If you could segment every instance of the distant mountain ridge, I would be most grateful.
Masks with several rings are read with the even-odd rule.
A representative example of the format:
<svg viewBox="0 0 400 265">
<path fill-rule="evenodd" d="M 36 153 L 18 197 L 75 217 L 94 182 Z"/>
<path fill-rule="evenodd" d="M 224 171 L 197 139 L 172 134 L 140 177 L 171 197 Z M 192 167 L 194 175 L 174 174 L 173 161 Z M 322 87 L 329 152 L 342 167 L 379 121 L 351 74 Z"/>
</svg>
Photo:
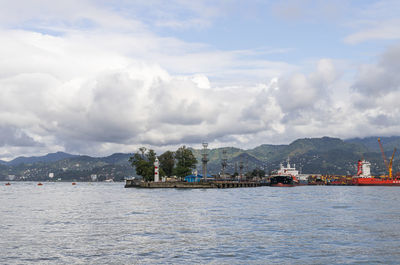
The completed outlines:
<svg viewBox="0 0 400 265">
<path fill-rule="evenodd" d="M 221 171 L 221 164 L 224 150 L 226 151 L 227 165 L 226 172 L 230 173 L 239 172 L 241 167 L 243 173 L 257 168 L 263 169 L 268 173 L 279 168 L 279 164 L 289 159 L 302 173 L 313 174 L 355 174 L 357 160 L 364 158 L 371 162 L 372 173 L 377 175 L 386 174 L 387 170 L 384 164 L 377 140 L 378 137 L 358 138 L 342 140 L 338 138 L 324 137 L 320 138 L 308 138 L 298 139 L 287 145 L 278 145 L 264 144 L 248 150 L 232 147 L 208 149 L 208 173 L 217 174 Z M 92 174 L 97 176 L 101 179 L 115 178 L 120 180 L 128 176 L 135 176 L 135 171 L 128 161 L 132 154 L 116 153 L 106 157 L 93 157 L 82 155 L 74 155 L 62 152 L 55 152 L 44 156 L 30 157 L 20 157 L 8 162 L 0 161 L 0 179 L 6 179 L 9 175 L 14 175 L 21 179 L 33 180 L 34 179 L 45 180 L 51 171 L 57 177 L 64 179 L 73 179 L 88 180 Z M 380 137 L 387 157 L 390 158 L 394 147 L 399 149 L 400 143 L 400 137 L 395 136 L 391 137 Z M 198 160 L 197 169 L 201 170 L 201 149 L 191 149 Z M 393 172 L 400 172 L 399 154 L 396 154 L 393 165 Z"/>
<path fill-rule="evenodd" d="M 103 161 L 110 164 L 119 164 L 123 160 L 130 157 L 133 154 L 115 153 L 106 157 L 92 157 L 85 155 L 75 155 L 63 152 L 58 152 L 54 153 L 50 153 L 43 156 L 39 156 L 25 157 L 24 156 L 18 157 L 10 161 L 6 161 L 0 160 L 0 164 L 4 165 L 15 166 L 21 164 L 49 163 L 56 162 L 61 160 L 74 158 L 77 160 L 88 160 L 97 161 L 95 160 Z"/>
<path fill-rule="evenodd" d="M 73 155 L 61 152 L 47 154 L 46 156 L 30 157 L 19 157 L 0 166 L 0 180 L 14 179 L 17 180 L 38 180 L 43 181 L 48 180 L 51 172 L 54 180 L 70 180 L 91 181 L 94 177 L 98 180 L 113 179 L 117 181 L 122 180 L 127 177 L 135 176 L 135 171 L 131 166 L 128 160 L 132 154 L 124 154 L 118 153 L 105 157 L 93 157 L 81 155 Z"/>
<path fill-rule="evenodd" d="M 385 151 L 392 152 L 395 147 L 398 149 L 399 146 L 400 148 L 400 137 L 398 136 L 384 137 L 373 136 L 375 137 L 358 138 L 354 138 L 345 140 L 343 141 L 353 143 L 365 145 L 364 146 L 370 151 L 376 151 L 376 152 L 380 151 L 379 145 L 377 141 L 378 138 L 380 138 L 382 143 L 383 148 Z"/>
<path fill-rule="evenodd" d="M 308 138 L 298 139 L 287 145 L 276 145 L 264 144 L 248 150 L 226 148 L 228 163 L 227 171 L 231 173 L 237 171 L 241 163 L 244 169 L 249 170 L 256 168 L 265 169 L 266 172 L 270 172 L 279 168 L 279 164 L 286 161 L 289 158 L 292 164 L 296 164 L 296 167 L 304 173 L 327 174 L 355 174 L 355 165 L 358 160 L 364 158 L 368 160 L 372 163 L 372 170 L 373 174 L 385 174 L 386 170 L 376 137 L 370 137 L 362 139 L 358 138 L 342 140 L 338 138 L 326 137 L 320 138 Z M 222 153 L 223 148 L 209 150 L 209 162 L 207 166 L 210 171 L 217 173 L 221 171 Z M 391 156 L 394 147 L 400 147 L 400 137 L 395 136 L 391 137 L 381 137 L 385 152 L 387 157 Z M 400 164 L 395 157 L 393 167 L 394 172 L 400 171 Z M 201 160 L 201 150 L 194 150 L 195 155 L 200 162 Z M 201 165 L 197 166 L 200 170 Z"/>
<path fill-rule="evenodd" d="M 41 156 L 23 157 L 25 156 L 18 157 L 8 162 L 3 161 L 5 165 L 9 165 L 28 164 L 32 164 L 40 162 L 45 163 L 55 162 L 61 160 L 74 157 L 76 157 L 79 155 L 74 155 L 63 152 L 57 152 L 55 153 L 50 153 L 46 155 L 42 156 Z"/>
</svg>

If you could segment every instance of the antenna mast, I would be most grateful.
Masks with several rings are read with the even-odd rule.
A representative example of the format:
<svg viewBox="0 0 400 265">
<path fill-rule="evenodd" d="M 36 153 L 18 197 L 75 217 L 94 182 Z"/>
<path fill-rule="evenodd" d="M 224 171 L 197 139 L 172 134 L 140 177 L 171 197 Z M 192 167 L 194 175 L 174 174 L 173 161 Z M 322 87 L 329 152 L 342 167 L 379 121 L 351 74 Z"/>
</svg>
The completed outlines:
<svg viewBox="0 0 400 265">
<path fill-rule="evenodd" d="M 207 148 L 209 143 L 203 142 L 202 146 L 203 146 L 202 154 L 202 158 L 203 174 L 203 181 L 207 181 L 207 162 L 209 161 L 208 156 L 208 152 Z"/>
<path fill-rule="evenodd" d="M 225 170 L 227 166 L 227 151 L 224 149 L 223 148 L 222 155 L 222 159 L 221 163 L 222 169 L 222 174 L 221 174 L 224 179 L 225 175 Z"/>
</svg>

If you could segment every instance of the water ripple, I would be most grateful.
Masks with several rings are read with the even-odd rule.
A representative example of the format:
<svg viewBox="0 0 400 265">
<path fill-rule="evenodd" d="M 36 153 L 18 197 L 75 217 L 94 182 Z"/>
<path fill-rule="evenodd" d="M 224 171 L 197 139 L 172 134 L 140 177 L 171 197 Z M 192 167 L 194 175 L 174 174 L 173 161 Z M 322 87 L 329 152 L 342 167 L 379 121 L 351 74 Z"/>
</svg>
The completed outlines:
<svg viewBox="0 0 400 265">
<path fill-rule="evenodd" d="M 7 264 L 185 264 L 193 263 L 210 264 L 397 264 L 400 259 L 400 221 L 399 188 L 381 187 L 298 187 L 290 189 L 277 189 L 266 187 L 243 189 L 209 190 L 159 190 L 123 189 L 123 183 L 95 183 L 91 185 L 84 183 L 74 186 L 69 183 L 45 183 L 41 188 L 30 182 L 17 182 L 10 186 L 0 186 L 0 260 Z"/>
</svg>

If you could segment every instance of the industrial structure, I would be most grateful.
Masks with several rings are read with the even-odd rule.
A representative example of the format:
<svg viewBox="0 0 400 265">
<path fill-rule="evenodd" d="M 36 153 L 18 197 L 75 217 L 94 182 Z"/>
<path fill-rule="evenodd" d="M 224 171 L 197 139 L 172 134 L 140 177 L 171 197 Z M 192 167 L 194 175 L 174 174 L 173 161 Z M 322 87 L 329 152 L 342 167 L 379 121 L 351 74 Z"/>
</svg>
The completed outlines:
<svg viewBox="0 0 400 265">
<path fill-rule="evenodd" d="M 203 165 L 202 172 L 203 174 L 201 175 L 206 176 L 207 176 L 207 164 L 209 160 L 208 157 L 208 152 L 207 148 L 209 143 L 203 142 L 202 147 L 203 145 L 202 156 L 202 167 Z M 203 180 L 203 181 L 207 181 L 207 177 L 204 177 Z"/>
<path fill-rule="evenodd" d="M 222 152 L 221 166 L 222 170 L 221 168 L 221 175 L 224 179 L 225 177 L 225 172 L 227 165 L 227 152 L 224 148 Z"/>
<path fill-rule="evenodd" d="M 382 144 L 380 140 L 380 138 L 378 138 L 378 141 L 383 158 L 386 168 L 388 171 L 388 177 L 391 178 L 393 177 L 392 170 L 392 166 L 394 157 L 396 150 L 396 148 L 394 148 L 392 156 L 388 164 L 386 156 L 384 152 L 384 150 Z"/>
</svg>

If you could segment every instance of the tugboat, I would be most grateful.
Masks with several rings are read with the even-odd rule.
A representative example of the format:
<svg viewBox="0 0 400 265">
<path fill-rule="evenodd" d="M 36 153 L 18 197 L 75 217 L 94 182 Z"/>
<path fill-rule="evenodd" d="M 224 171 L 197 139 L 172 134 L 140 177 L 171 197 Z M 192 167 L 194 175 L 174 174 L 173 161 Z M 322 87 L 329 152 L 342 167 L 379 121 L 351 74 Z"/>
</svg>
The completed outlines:
<svg viewBox="0 0 400 265">
<path fill-rule="evenodd" d="M 273 187 L 291 187 L 295 186 L 300 185 L 299 181 L 297 178 L 299 174 L 300 173 L 296 170 L 295 166 L 291 167 L 288 157 L 286 166 L 285 168 L 281 162 L 280 167 L 280 168 L 277 172 L 277 173 L 271 176 L 270 179 L 270 186 Z"/>
</svg>

